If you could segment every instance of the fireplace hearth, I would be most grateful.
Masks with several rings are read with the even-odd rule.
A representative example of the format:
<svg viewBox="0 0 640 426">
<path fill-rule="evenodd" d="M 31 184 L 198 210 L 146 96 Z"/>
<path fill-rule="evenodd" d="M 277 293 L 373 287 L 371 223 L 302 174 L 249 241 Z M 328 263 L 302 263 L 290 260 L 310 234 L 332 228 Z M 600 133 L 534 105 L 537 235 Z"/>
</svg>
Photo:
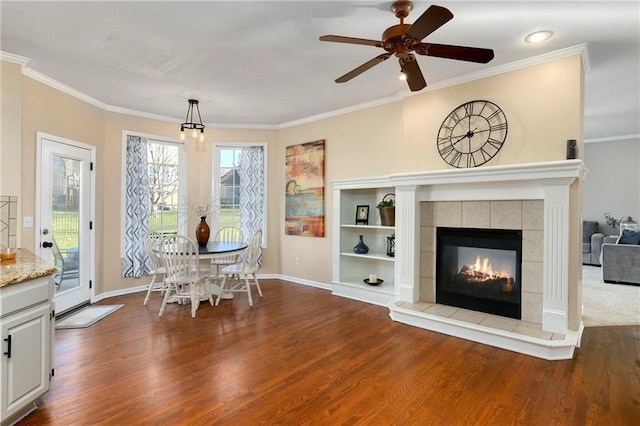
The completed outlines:
<svg viewBox="0 0 640 426">
<path fill-rule="evenodd" d="M 436 303 L 458 307 L 517 319 L 521 319 L 521 292 L 522 230 L 459 228 L 437 227 L 436 236 Z"/>
</svg>

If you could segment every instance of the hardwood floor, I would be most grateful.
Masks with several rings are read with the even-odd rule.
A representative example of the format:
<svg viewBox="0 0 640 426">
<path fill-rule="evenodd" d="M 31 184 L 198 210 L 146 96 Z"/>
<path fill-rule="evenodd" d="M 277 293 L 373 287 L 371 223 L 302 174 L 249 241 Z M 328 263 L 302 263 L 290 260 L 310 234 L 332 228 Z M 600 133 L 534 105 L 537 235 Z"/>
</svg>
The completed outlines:
<svg viewBox="0 0 640 426">
<path fill-rule="evenodd" d="M 326 291 L 275 280 L 261 280 L 264 297 L 255 299 L 251 310 L 243 294 L 218 306 L 202 305 L 192 320 L 188 306 L 169 305 L 162 319 L 157 316 L 161 297 L 156 293 L 147 307 L 142 305 L 144 293 L 108 299 L 100 304 L 125 303 L 124 307 L 89 328 L 56 331 L 55 375 L 52 389 L 36 411 L 21 421 L 18 425 L 147 425 L 207 424 L 226 425 L 272 424 L 383 425 L 399 424 L 564 425 L 636 425 L 640 416 L 640 326 L 586 328 L 580 349 L 572 361 L 547 361 L 393 322 L 385 308 L 338 297 Z"/>
</svg>

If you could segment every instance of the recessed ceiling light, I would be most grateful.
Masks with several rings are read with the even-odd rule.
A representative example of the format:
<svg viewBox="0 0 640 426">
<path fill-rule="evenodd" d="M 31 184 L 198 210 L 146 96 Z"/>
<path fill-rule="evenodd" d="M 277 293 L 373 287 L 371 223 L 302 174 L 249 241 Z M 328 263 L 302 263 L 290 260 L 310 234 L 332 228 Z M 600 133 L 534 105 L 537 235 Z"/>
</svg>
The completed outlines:
<svg viewBox="0 0 640 426">
<path fill-rule="evenodd" d="M 537 31 L 530 34 L 526 36 L 524 40 L 528 43 L 535 44 L 543 42 L 547 40 L 552 37 L 553 33 L 550 31 L 547 30 L 543 31 Z"/>
</svg>

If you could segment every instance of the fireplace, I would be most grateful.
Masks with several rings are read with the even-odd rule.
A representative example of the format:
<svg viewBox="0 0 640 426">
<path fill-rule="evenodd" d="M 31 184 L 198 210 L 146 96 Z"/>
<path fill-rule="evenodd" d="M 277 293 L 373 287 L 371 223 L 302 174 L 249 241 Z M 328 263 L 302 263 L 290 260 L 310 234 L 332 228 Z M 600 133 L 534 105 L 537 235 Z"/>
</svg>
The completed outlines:
<svg viewBox="0 0 640 426">
<path fill-rule="evenodd" d="M 521 319 L 521 296 L 522 230 L 459 228 L 437 227 L 436 235 L 436 303 L 448 305 L 517 319 Z"/>
</svg>

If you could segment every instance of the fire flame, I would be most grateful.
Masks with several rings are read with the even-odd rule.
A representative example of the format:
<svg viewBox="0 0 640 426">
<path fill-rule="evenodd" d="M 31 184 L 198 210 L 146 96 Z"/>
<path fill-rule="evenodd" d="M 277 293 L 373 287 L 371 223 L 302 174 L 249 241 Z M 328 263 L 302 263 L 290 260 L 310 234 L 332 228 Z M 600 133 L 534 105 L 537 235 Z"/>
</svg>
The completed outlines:
<svg viewBox="0 0 640 426">
<path fill-rule="evenodd" d="M 494 272 L 489 258 L 482 258 L 482 260 L 478 254 L 475 264 L 468 265 L 468 270 L 470 270 L 472 275 L 477 282 L 481 282 L 494 279 L 503 278 L 510 278 L 509 272 L 505 271 L 498 271 Z"/>
</svg>

